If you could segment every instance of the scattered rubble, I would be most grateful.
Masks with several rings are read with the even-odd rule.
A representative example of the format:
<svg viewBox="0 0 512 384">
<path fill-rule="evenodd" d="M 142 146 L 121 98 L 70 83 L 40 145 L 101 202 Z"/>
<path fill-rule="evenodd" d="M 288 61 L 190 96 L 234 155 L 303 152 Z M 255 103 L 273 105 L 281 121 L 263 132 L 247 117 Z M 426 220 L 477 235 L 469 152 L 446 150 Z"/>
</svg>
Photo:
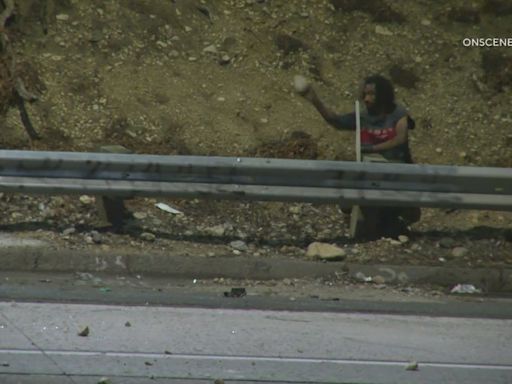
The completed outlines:
<svg viewBox="0 0 512 384">
<path fill-rule="evenodd" d="M 85 337 L 89 336 L 90 331 L 88 326 L 87 326 L 81 330 L 78 334 L 78 336 Z"/>
<path fill-rule="evenodd" d="M 474 285 L 470 284 L 457 284 L 450 292 L 453 294 L 477 294 L 482 293 L 482 290 L 475 287 Z"/>
<path fill-rule="evenodd" d="M 346 251 L 334 245 L 330 244 L 323 243 L 317 242 L 312 242 L 308 247 L 306 253 L 306 257 L 316 259 L 327 261 L 339 261 L 343 260 L 346 256 Z"/>
<path fill-rule="evenodd" d="M 241 297 L 246 296 L 247 293 L 245 288 L 231 288 L 231 290 L 229 291 L 224 292 L 224 296 L 227 297 L 233 298 L 237 298 Z"/>
<path fill-rule="evenodd" d="M 389 1 L 321 0 L 313 10 L 302 1 L 275 2 L 261 1 L 207 2 L 163 2 L 154 0 L 99 3 L 59 1 L 43 16 L 35 1 L 29 1 L 7 25 L 15 55 L 32 66 L 19 65 L 27 86 L 43 95 L 37 102 L 26 106 L 43 139 L 30 142 L 21 128 L 18 111 L 8 108 L 2 126 L 2 148 L 65 151 L 91 151 L 103 145 L 123 145 L 134 153 L 272 157 L 302 159 L 355 160 L 353 133 L 334 130 L 293 90 L 293 75 L 311 77 L 323 98 L 339 112 L 352 110 L 361 78 L 377 71 L 388 75 L 395 81 L 398 101 L 404 102 L 418 123 L 410 137 L 414 160 L 423 163 L 512 167 L 510 128 L 510 55 L 504 51 L 462 47 L 460 28 L 484 28 L 489 36 L 500 36 L 509 29 L 510 2 L 503 0 L 487 0 L 469 12 L 457 12 L 460 1 L 434 4 L 409 0 L 399 6 Z M 113 229 L 99 220 L 95 196 L 34 196 L 0 193 L 1 230 L 51 241 L 56 248 L 153 251 L 176 251 L 192 256 L 233 256 L 233 251 L 248 252 L 263 258 L 281 254 L 304 259 L 307 246 L 318 241 L 341 249 L 339 258 L 347 262 L 479 266 L 512 264 L 511 213 L 423 210 L 422 220 L 397 239 L 354 243 L 348 236 L 348 218 L 332 205 L 228 202 L 172 199 L 133 199 L 126 202 L 133 217 L 125 227 Z M 249 249 L 239 250 L 229 243 L 242 240 Z"/>
</svg>

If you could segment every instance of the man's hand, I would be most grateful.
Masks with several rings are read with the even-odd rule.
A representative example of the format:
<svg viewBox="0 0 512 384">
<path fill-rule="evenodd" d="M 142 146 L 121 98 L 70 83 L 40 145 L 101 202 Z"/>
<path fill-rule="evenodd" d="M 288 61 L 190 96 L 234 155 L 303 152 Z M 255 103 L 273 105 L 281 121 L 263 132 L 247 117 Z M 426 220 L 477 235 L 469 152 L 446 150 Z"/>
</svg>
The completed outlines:
<svg viewBox="0 0 512 384">
<path fill-rule="evenodd" d="M 309 86 L 307 90 L 303 93 L 299 94 L 314 105 L 316 100 L 317 103 L 319 100 L 317 95 L 313 87 Z"/>
<path fill-rule="evenodd" d="M 338 115 L 323 104 L 312 85 L 307 80 L 305 77 L 298 75 L 294 77 L 294 87 L 296 92 L 310 102 L 318 111 L 327 122 L 336 128 L 338 123 Z"/>
<path fill-rule="evenodd" d="M 314 104 L 315 100 L 318 99 L 316 93 L 313 88 L 312 86 L 305 77 L 298 75 L 294 77 L 294 87 L 297 93 L 303 97 L 310 102 Z"/>
<path fill-rule="evenodd" d="M 296 75 L 295 77 L 294 75 L 294 87 L 297 93 L 301 95 L 305 95 L 309 91 L 310 87 L 310 83 L 308 81 L 305 77 L 300 75 Z"/>
</svg>

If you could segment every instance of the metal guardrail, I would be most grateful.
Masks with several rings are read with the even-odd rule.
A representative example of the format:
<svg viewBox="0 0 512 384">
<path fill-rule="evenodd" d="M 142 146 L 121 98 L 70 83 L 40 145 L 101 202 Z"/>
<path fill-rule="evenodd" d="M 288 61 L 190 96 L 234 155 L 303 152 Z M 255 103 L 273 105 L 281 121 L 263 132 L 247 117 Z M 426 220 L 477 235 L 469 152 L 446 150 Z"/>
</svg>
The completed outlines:
<svg viewBox="0 0 512 384">
<path fill-rule="evenodd" d="M 55 194 L 89 194 L 124 197 L 143 196 L 167 196 L 187 198 L 200 198 L 333 203 L 352 205 L 447 207 L 498 210 L 512 210 L 512 169 L 506 168 L 442 166 L 411 164 L 342 162 L 337 161 L 218 157 L 138 155 L 96 153 L 45 152 L 0 150 L 0 191 L 13 192 Z"/>
</svg>

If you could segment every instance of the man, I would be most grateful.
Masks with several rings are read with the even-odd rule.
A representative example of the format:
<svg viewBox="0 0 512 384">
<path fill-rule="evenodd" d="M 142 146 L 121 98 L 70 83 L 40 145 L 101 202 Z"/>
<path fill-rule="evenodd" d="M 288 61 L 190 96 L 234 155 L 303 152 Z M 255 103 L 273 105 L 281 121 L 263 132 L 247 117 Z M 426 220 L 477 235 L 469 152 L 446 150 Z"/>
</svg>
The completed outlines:
<svg viewBox="0 0 512 384">
<path fill-rule="evenodd" d="M 361 124 L 361 152 L 365 154 L 378 154 L 382 156 L 384 161 L 404 163 L 413 163 L 408 140 L 408 131 L 414 128 L 415 124 L 405 108 L 395 103 L 394 89 L 390 81 L 379 75 L 373 75 L 364 80 L 361 97 L 366 107 L 360 114 Z M 363 215 L 367 218 L 373 215 L 369 231 L 379 232 L 380 234 L 395 235 L 405 231 L 407 226 L 419 220 L 421 215 L 420 208 L 403 208 L 387 207 L 385 208 L 363 208 Z M 319 98 L 312 86 L 308 84 L 302 88 L 300 94 L 312 103 L 325 120 L 336 129 L 347 130 L 356 130 L 356 118 L 355 113 L 343 114 L 338 114 L 329 109 Z"/>
<path fill-rule="evenodd" d="M 361 149 L 363 153 L 380 153 L 386 160 L 394 162 L 412 163 L 408 140 L 408 130 L 414 128 L 414 121 L 410 117 L 404 107 L 396 104 L 393 87 L 389 80 L 379 75 L 374 75 L 365 79 L 361 97 L 366 107 L 361 114 Z M 338 114 L 332 111 L 320 100 L 312 86 L 308 86 L 302 95 L 312 103 L 328 123 L 337 129 L 346 130 L 355 130 L 356 126 L 355 113 L 343 114 Z"/>
</svg>

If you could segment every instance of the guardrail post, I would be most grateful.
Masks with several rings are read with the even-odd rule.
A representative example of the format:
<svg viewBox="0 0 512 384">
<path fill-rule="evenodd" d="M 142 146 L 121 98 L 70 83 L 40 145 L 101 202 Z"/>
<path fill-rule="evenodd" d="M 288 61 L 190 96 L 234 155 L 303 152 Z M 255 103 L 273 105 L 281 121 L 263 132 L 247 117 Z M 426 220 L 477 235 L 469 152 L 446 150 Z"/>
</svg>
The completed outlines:
<svg viewBox="0 0 512 384">
<path fill-rule="evenodd" d="M 374 238 L 379 231 L 378 224 L 382 214 L 381 210 L 377 207 L 363 207 L 356 205 L 352 207 L 350 218 L 349 236 L 356 239 L 361 237 Z M 368 154 L 362 157 L 362 162 L 370 162 L 379 163 L 388 162 L 385 158 L 378 154 Z"/>
<path fill-rule="evenodd" d="M 114 227 L 119 228 L 124 224 L 124 220 L 129 217 L 129 213 L 125 206 L 123 198 L 106 196 L 98 196 L 96 202 L 100 220 L 105 223 L 109 223 Z M 102 146 L 98 148 L 98 152 L 107 153 L 128 154 L 132 154 L 132 152 L 126 148 L 120 145 L 110 145 L 106 146 Z"/>
</svg>

